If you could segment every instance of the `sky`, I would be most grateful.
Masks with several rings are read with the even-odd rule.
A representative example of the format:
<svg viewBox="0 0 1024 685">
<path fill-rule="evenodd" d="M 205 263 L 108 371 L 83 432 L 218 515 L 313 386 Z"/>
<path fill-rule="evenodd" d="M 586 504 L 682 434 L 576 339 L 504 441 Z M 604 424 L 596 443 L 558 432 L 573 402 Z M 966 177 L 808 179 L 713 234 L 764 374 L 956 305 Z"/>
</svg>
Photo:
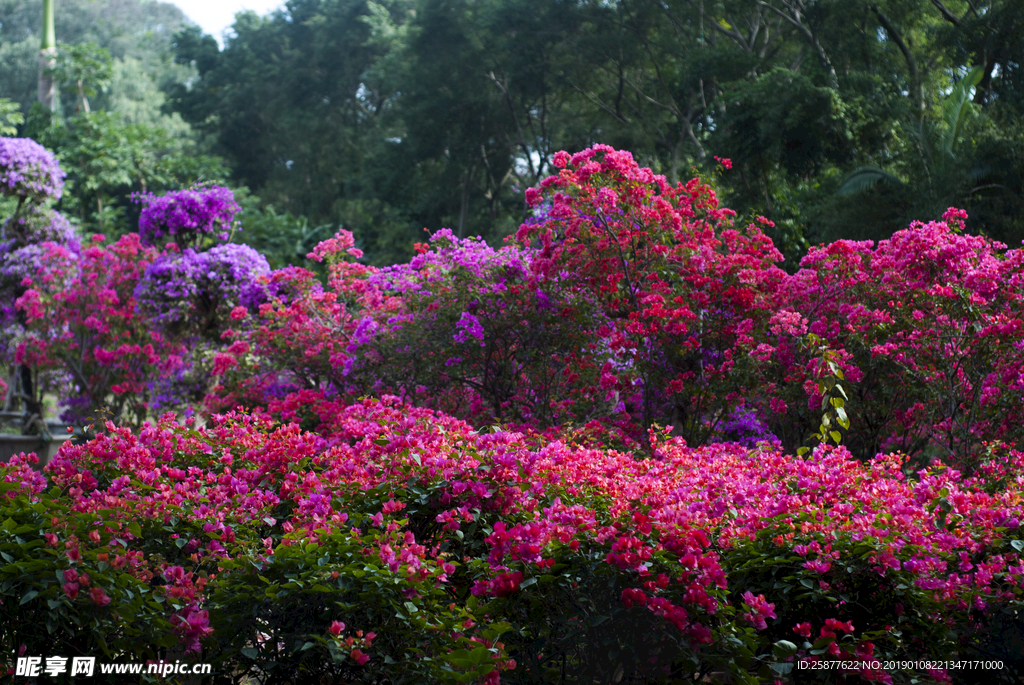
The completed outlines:
<svg viewBox="0 0 1024 685">
<path fill-rule="evenodd" d="M 265 14 L 284 5 L 284 0 L 169 0 L 175 5 L 179 7 L 185 14 L 202 28 L 204 32 L 213 36 L 223 45 L 222 33 L 233 24 L 235 13 L 250 9 L 261 15 Z"/>
</svg>

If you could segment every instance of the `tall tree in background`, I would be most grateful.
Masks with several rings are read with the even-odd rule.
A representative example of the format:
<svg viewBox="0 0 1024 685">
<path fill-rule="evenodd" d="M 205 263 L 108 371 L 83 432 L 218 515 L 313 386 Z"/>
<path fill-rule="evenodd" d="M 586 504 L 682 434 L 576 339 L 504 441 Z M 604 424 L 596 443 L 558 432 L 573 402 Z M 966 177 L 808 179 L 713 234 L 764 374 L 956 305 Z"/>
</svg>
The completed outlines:
<svg viewBox="0 0 1024 685">
<path fill-rule="evenodd" d="M 54 22 L 54 0 L 43 0 L 42 31 L 41 45 L 39 55 L 38 100 L 46 110 L 51 111 L 55 110 L 55 91 L 53 70 L 56 66 L 57 52 Z"/>
</svg>

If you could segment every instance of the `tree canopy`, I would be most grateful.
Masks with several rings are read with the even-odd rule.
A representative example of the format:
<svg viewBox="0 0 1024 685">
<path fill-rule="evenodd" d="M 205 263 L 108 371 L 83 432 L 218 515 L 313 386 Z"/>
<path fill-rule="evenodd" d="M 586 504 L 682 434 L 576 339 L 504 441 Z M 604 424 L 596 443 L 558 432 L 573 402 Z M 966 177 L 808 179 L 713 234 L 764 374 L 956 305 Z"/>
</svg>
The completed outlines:
<svg viewBox="0 0 1024 685">
<path fill-rule="evenodd" d="M 601 142 L 632 150 L 645 163 L 675 179 L 695 167 L 709 173 L 717 156 L 734 161 L 723 181 L 733 207 L 774 220 L 774 239 L 792 259 L 811 243 L 840 237 L 881 238 L 914 219 L 956 204 L 970 209 L 969 228 L 1015 243 L 1024 236 L 1022 81 L 1019 59 L 1024 43 L 1024 8 L 1010 0 L 852 0 L 623 0 L 612 2 L 548 0 L 294 0 L 270 16 L 240 15 L 224 51 L 193 27 L 177 34 L 177 61 L 197 68 L 199 80 L 176 86 L 172 104 L 187 120 L 210 135 L 240 181 L 314 223 L 342 223 L 353 230 L 374 261 L 393 261 L 409 249 L 423 227 L 496 238 L 511 231 L 525 215 L 520 190 L 540 178 L 555 151 Z"/>
<path fill-rule="evenodd" d="M 157 126 L 224 160 L 233 184 L 247 187 L 274 211 L 260 220 L 273 227 L 277 216 L 300 216 L 284 243 L 300 242 L 319 226 L 350 228 L 370 262 L 389 263 L 406 258 L 427 227 L 496 240 L 511 233 L 528 214 L 521 192 L 550 172 L 553 153 L 603 143 L 632 150 L 642 163 L 676 181 L 696 171 L 717 174 L 726 201 L 748 218 L 763 215 L 775 224 L 767 230 L 793 266 L 810 245 L 839 238 L 881 239 L 915 219 L 939 215 L 951 204 L 968 208 L 967 229 L 1016 245 L 1024 236 L 1024 6 L 1013 0 L 293 0 L 269 15 L 239 14 L 223 49 L 168 5 L 127 0 L 103 4 L 66 0 L 58 14 L 58 40 L 68 44 L 92 42 L 113 56 L 108 85 L 87 101 L 127 123 Z M 0 94 L 26 106 L 35 56 L 29 46 L 37 2 L 1 0 L 0 49 L 13 65 L 0 80 Z M 63 99 L 67 116 L 85 104 L 76 79 L 65 79 Z M 715 160 L 730 158 L 731 170 Z"/>
</svg>

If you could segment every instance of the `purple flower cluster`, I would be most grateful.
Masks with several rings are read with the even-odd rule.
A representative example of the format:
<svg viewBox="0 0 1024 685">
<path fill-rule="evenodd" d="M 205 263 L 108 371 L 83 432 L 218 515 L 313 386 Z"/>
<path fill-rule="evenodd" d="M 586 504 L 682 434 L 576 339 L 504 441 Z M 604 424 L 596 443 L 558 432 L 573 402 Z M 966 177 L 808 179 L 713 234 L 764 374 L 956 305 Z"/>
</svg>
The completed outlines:
<svg viewBox="0 0 1024 685">
<path fill-rule="evenodd" d="M 148 388 L 150 392 L 150 411 L 156 414 L 168 411 L 172 411 L 180 407 L 200 403 L 208 388 L 208 376 L 201 371 L 198 372 L 193 358 L 182 360 L 174 366 L 173 370 L 165 376 L 156 378 L 148 383 Z"/>
<path fill-rule="evenodd" d="M 165 236 L 183 245 L 194 245 L 203 235 L 214 234 L 223 241 L 227 238 L 227 232 L 235 215 L 240 209 L 230 189 L 218 186 L 170 192 L 160 197 L 150 193 L 136 197 L 144 205 L 139 221 L 139 233 L 143 244 L 153 244 Z"/>
<path fill-rule="evenodd" d="M 45 271 L 59 271 L 68 279 L 75 271 L 74 265 L 80 255 L 77 242 L 70 246 L 51 243 L 32 244 L 4 253 L 0 253 L 0 291 L 6 299 L 14 293 L 11 302 L 22 294 L 27 286 L 26 279 L 35 280 L 41 277 L 49 278 L 50 274 L 44 272 L 44 265 L 48 267 Z M 54 256 L 59 256 L 59 261 L 54 260 Z"/>
<path fill-rule="evenodd" d="M 69 246 L 77 251 L 81 245 L 76 232 L 65 216 L 56 211 L 40 210 L 19 217 L 7 219 L 0 227 L 0 253 L 6 253 L 25 245 L 37 244 L 45 242 L 52 242 Z"/>
<path fill-rule="evenodd" d="M 415 256 L 409 263 L 383 268 L 369 277 L 368 283 L 385 291 L 400 294 L 431 291 L 431 284 L 442 284 L 449 280 L 453 271 L 464 270 L 468 276 L 484 282 L 482 294 L 505 292 L 507 282 L 524 279 L 530 272 L 531 251 L 506 246 L 496 251 L 480 238 L 459 239 L 448 229 L 442 229 L 430 236 L 431 250 Z"/>
<path fill-rule="evenodd" d="M 462 312 L 459 320 L 456 325 L 458 329 L 452 338 L 457 342 L 467 342 L 470 337 L 477 340 L 481 346 L 485 346 L 485 333 L 482 325 L 477 317 L 467 312 Z"/>
<path fill-rule="evenodd" d="M 27 201 L 39 203 L 49 198 L 60 199 L 65 175 L 54 156 L 42 146 L 29 138 L 12 138 L 0 137 L 0 195 L 17 197 Z"/>
<path fill-rule="evenodd" d="M 256 279 L 271 272 L 265 257 L 247 245 L 225 244 L 204 252 L 197 252 L 190 248 L 180 253 L 164 254 L 149 266 L 134 291 L 139 310 L 156 325 L 175 335 L 194 333 L 219 335 L 218 327 L 226 321 L 232 309 L 251 295 L 247 292 L 256 286 Z"/>
<path fill-rule="evenodd" d="M 721 437 L 717 439 L 712 439 L 711 442 L 734 442 L 747 447 L 754 447 L 757 443 L 765 440 L 775 443 L 779 442 L 777 437 L 770 432 L 766 424 L 762 421 L 754 409 L 742 406 L 733 408 L 718 426 L 717 431 Z"/>
</svg>

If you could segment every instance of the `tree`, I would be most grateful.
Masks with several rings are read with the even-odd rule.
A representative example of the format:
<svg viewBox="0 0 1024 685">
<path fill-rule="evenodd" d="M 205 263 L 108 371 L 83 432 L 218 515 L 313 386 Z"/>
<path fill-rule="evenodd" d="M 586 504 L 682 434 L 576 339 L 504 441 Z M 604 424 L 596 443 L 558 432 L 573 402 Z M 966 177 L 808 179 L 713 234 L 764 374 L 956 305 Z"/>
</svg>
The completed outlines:
<svg viewBox="0 0 1024 685">
<path fill-rule="evenodd" d="M 42 36 L 39 59 L 38 99 L 45 109 L 53 112 L 55 105 L 54 78 L 52 72 L 56 64 L 57 52 L 54 24 L 54 13 L 53 0 L 43 0 L 42 31 Z"/>
<path fill-rule="evenodd" d="M 95 97 L 98 89 L 105 89 L 113 75 L 110 52 L 92 42 L 73 45 L 64 45 L 57 55 L 53 69 L 53 75 L 59 83 L 72 85 L 76 89 L 77 97 L 76 113 L 91 113 L 88 97 Z"/>
</svg>

